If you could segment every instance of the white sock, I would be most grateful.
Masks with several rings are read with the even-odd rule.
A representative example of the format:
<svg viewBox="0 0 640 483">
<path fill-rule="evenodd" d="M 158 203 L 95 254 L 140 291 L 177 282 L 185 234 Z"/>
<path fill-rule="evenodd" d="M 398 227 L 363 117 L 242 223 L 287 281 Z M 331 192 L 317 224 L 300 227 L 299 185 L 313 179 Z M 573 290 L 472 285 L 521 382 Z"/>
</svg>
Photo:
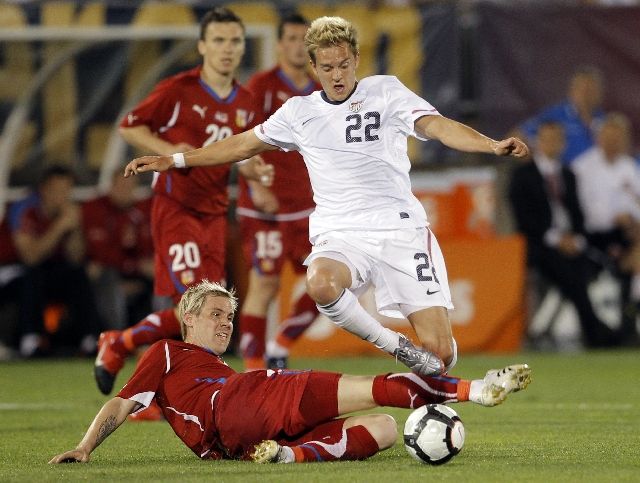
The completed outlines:
<svg viewBox="0 0 640 483">
<path fill-rule="evenodd" d="M 292 448 L 288 446 L 281 446 L 277 456 L 276 463 L 295 463 L 295 454 Z"/>
<path fill-rule="evenodd" d="M 345 289 L 339 297 L 331 303 L 324 306 L 317 305 L 319 312 L 326 316 L 338 326 L 359 337 L 372 343 L 378 348 L 391 354 L 399 347 L 399 335 L 395 332 L 383 326 L 364 309 L 351 291 Z"/>
<path fill-rule="evenodd" d="M 485 385 L 484 379 L 478 379 L 476 380 L 472 380 L 470 385 L 469 396 L 469 400 L 475 403 L 482 404 L 482 391 Z"/>
</svg>

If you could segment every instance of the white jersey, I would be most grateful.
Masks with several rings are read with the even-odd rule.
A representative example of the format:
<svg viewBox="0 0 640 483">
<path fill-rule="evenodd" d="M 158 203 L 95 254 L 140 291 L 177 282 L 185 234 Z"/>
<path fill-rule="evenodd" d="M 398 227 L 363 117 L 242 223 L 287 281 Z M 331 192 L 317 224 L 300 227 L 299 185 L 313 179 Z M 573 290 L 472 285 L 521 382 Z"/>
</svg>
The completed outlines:
<svg viewBox="0 0 640 483">
<path fill-rule="evenodd" d="M 427 226 L 427 218 L 423 206 L 412 193 L 409 175 L 411 165 L 407 153 L 407 137 L 411 135 L 424 140 L 414 130 L 414 122 L 424 115 L 440 115 L 435 108 L 407 88 L 395 76 L 372 76 L 361 80 L 350 97 L 342 102 L 330 101 L 321 90 L 308 95 L 291 98 L 265 122 L 254 129 L 255 134 L 264 142 L 275 145 L 286 151 L 297 150 L 302 154 L 310 176 L 316 208 L 310 217 L 309 232 L 312 239 L 319 234 L 335 230 L 383 230 Z"/>
</svg>

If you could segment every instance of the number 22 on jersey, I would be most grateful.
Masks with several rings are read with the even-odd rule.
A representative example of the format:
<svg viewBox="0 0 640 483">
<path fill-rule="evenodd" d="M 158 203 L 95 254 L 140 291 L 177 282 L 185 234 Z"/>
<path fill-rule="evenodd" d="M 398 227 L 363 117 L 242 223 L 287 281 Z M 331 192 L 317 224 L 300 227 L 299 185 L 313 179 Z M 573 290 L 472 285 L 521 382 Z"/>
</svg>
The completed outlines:
<svg viewBox="0 0 640 483">
<path fill-rule="evenodd" d="M 363 141 L 375 141 L 379 140 L 379 136 L 376 134 L 380 127 L 380 113 L 375 111 L 371 112 L 367 112 L 363 115 L 359 114 L 350 114 L 345 119 L 348 124 L 345 131 L 345 139 L 347 143 L 363 142 Z"/>
</svg>

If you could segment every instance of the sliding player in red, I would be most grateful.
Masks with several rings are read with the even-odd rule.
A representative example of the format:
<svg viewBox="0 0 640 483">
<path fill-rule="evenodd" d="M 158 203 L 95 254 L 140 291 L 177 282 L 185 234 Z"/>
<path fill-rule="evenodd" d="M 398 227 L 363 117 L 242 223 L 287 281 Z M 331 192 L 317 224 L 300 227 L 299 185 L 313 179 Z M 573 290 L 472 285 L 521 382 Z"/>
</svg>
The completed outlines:
<svg viewBox="0 0 640 483">
<path fill-rule="evenodd" d="M 504 401 L 508 394 L 525 388 L 530 383 L 530 368 L 526 365 L 516 365 L 488 372 L 484 379 L 465 380 L 450 376 L 420 376 L 412 373 L 390 374 L 374 376 L 353 376 L 317 371 L 265 370 L 237 373 L 225 364 L 221 356 L 229 345 L 233 329 L 232 322 L 237 305 L 235 296 L 220 285 L 205 280 L 189 288 L 183 295 L 178 307 L 184 341 L 164 340 L 153 344 L 140 361 L 132 377 L 118 395 L 103 405 L 77 448 L 55 456 L 49 463 L 88 462 L 91 453 L 133 413 L 146 407 L 155 399 L 178 437 L 199 457 L 205 459 L 252 459 L 257 463 L 278 462 L 283 463 L 364 459 L 394 445 L 397 439 L 397 422 L 389 415 L 380 413 L 348 417 L 348 413 L 384 406 L 415 408 L 428 403 L 448 403 L 470 401 L 486 406 L 494 406 Z"/>
</svg>

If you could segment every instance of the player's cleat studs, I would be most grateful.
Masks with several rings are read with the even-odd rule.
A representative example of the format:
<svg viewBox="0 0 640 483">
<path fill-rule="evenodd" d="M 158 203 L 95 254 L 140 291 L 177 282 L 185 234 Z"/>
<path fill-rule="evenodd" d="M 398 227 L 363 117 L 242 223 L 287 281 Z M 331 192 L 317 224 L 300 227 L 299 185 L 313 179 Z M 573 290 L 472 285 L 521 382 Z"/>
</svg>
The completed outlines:
<svg viewBox="0 0 640 483">
<path fill-rule="evenodd" d="M 108 331 L 100 334 L 98 345 L 98 353 L 96 357 L 94 368 L 94 374 L 97 385 L 100 391 L 106 395 L 111 393 L 117 374 L 122 368 L 124 364 L 124 356 L 115 351 L 112 346 L 115 339 L 120 336 L 120 331 Z"/>
<path fill-rule="evenodd" d="M 286 369 L 288 366 L 288 361 L 287 357 L 271 357 L 267 359 L 267 368 L 270 369 L 276 370 L 281 369 Z"/>
<path fill-rule="evenodd" d="M 255 446 L 255 451 L 250 456 L 253 462 L 261 464 L 276 462 L 281 448 L 277 442 L 273 440 L 265 440 Z"/>
<path fill-rule="evenodd" d="M 485 376 L 484 380 L 485 384 L 482 395 L 482 404 L 486 406 L 494 406 L 503 402 L 510 393 L 517 392 L 526 388 L 531 382 L 531 368 L 526 364 L 513 365 L 497 370 L 489 370 Z"/>
<path fill-rule="evenodd" d="M 115 377 L 108 372 L 103 366 L 94 366 L 94 376 L 98 387 L 102 394 L 107 395 L 111 393 L 115 381 Z"/>
</svg>

